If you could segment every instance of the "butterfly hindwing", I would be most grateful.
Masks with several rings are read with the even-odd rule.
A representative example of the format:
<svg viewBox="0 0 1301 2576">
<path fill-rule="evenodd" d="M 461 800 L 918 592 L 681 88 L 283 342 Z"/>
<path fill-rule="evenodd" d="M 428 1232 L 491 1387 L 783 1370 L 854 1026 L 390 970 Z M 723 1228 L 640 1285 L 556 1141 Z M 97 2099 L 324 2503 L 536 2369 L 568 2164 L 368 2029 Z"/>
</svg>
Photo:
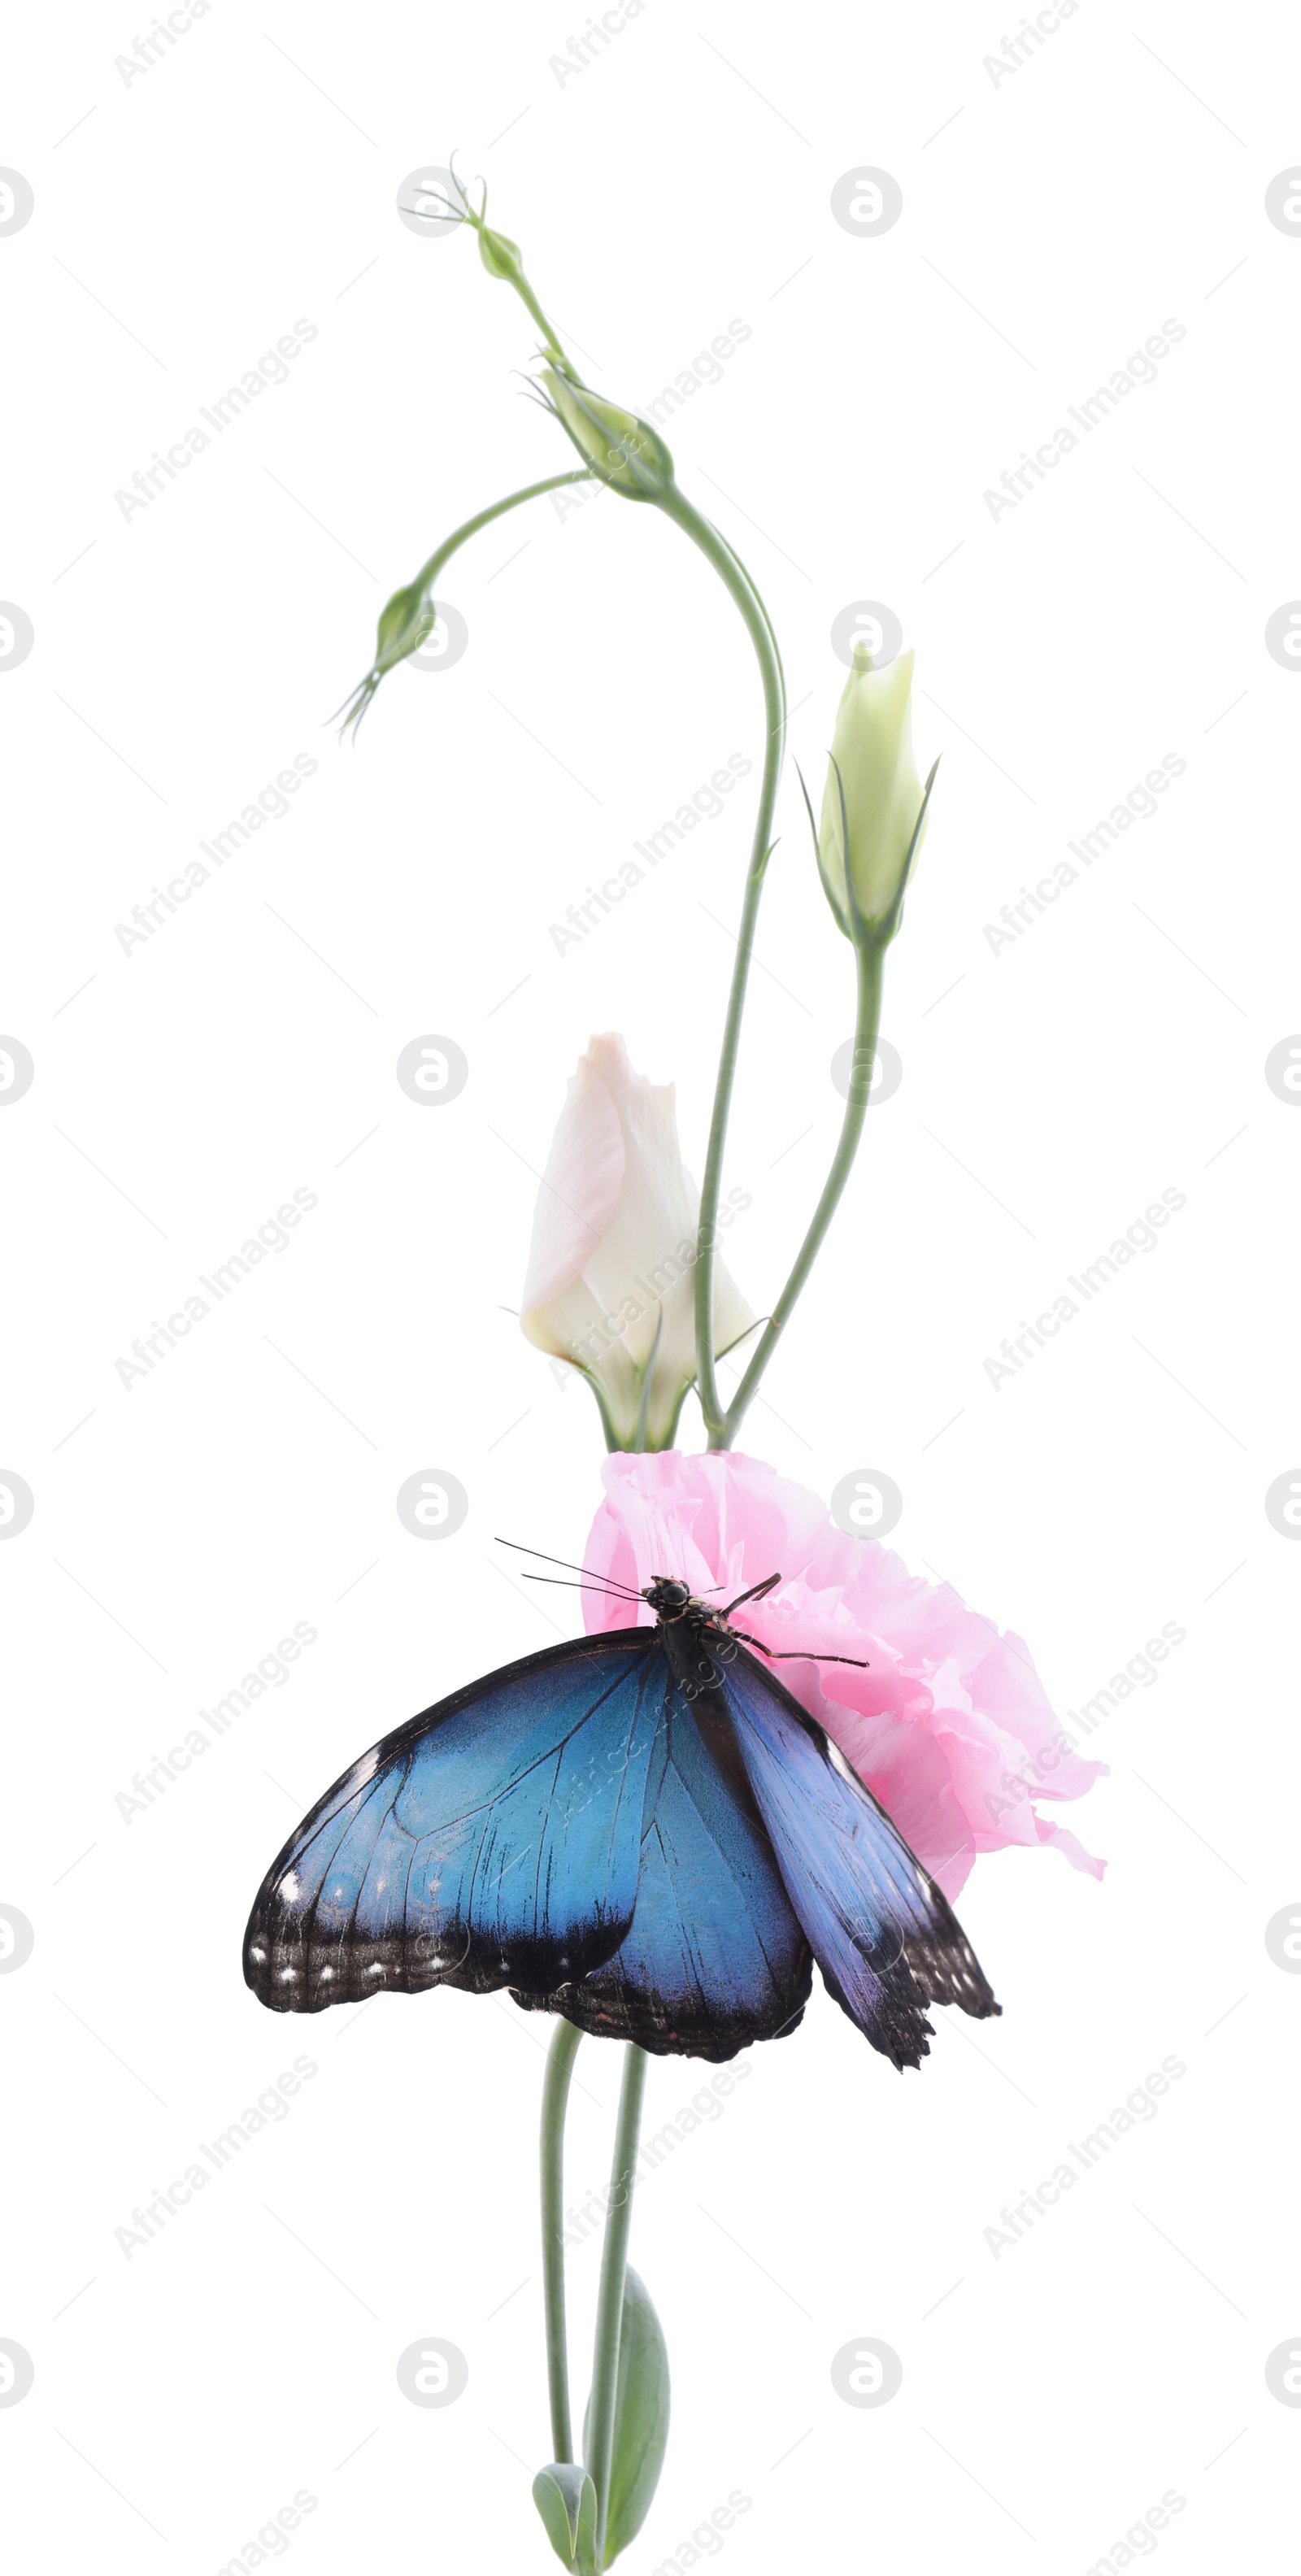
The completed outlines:
<svg viewBox="0 0 1301 2576">
<path fill-rule="evenodd" d="M 538 1994 L 568 1975 L 583 1977 L 611 1956 L 629 1929 L 636 1897 L 644 1791 L 665 1672 L 651 1632 L 638 1628 L 576 1641 L 529 1657 L 452 1695 L 376 1744 L 321 1799 L 277 1857 L 255 1901 L 245 1938 L 245 1981 L 272 2009 L 310 2011 L 384 1990 L 414 1992 L 442 1982 L 484 1991 L 512 1984 Z"/>
<path fill-rule="evenodd" d="M 755 1658 L 743 1650 L 727 1668 L 724 1692 L 745 1767 L 789 1894 L 830 1991 L 871 2043 L 898 2066 L 919 2065 L 933 2031 L 923 2009 L 929 2002 L 956 2003 L 971 2016 L 986 2017 L 1000 2009 L 944 1895 L 827 1734 Z"/>
<path fill-rule="evenodd" d="M 656 1657 L 663 1676 L 661 1715 L 645 1793 L 635 1913 L 631 1928 L 613 1957 L 582 1980 L 543 1998 L 516 1994 L 519 2002 L 561 2012 L 579 2027 L 595 2034 L 631 2040 L 655 2054 L 687 2054 L 722 2063 L 751 2041 L 777 2037 L 798 2025 L 812 1980 L 809 1944 L 792 1908 L 725 1720 L 691 1708 L 661 1654 Z"/>
</svg>

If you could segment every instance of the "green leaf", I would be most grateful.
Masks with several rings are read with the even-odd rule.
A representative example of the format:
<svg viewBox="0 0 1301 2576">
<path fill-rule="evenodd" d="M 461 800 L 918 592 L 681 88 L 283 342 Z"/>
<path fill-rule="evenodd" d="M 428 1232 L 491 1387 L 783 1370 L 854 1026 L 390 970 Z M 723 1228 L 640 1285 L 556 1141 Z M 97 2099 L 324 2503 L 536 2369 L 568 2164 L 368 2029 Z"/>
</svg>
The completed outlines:
<svg viewBox="0 0 1301 2576">
<path fill-rule="evenodd" d="M 532 2485 L 533 2498 L 556 2554 L 567 2567 L 576 2569 L 576 2576 L 594 2576 L 597 2498 L 592 2480 L 581 2465 L 552 2463 L 538 2472 Z"/>
<path fill-rule="evenodd" d="M 670 2378 L 665 2337 L 650 2296 L 637 2273 L 630 2266 L 625 2274 L 616 2405 L 604 2563 L 607 2568 L 640 2530 L 648 2513 L 660 2475 L 667 2443 L 670 2415 Z M 588 2417 L 584 2418 L 584 2449 L 587 2445 Z"/>
</svg>

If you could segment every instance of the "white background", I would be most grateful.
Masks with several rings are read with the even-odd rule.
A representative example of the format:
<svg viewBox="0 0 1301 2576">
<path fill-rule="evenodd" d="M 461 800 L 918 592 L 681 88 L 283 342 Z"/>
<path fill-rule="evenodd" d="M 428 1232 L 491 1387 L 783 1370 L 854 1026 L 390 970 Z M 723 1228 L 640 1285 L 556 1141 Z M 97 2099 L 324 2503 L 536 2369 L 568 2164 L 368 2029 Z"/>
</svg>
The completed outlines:
<svg viewBox="0 0 1301 2576">
<path fill-rule="evenodd" d="M 799 761 L 817 782 L 843 677 L 828 629 L 848 601 L 888 601 L 917 649 L 918 756 L 945 755 L 922 869 L 890 967 L 885 1026 L 905 1065 L 746 1442 L 823 1495 L 856 1465 L 888 1470 L 906 1498 L 895 1545 L 1029 1640 L 1057 1708 L 1080 1705 L 1170 1620 L 1188 1639 L 1093 1739 L 1112 1773 L 1067 1820 L 1110 1864 L 1101 1886 L 1049 1852 L 981 1859 L 960 1910 L 1006 2009 L 998 2025 L 942 2027 L 924 2070 L 899 2080 L 825 1998 L 638 2198 L 632 2245 L 668 2330 L 676 2410 L 664 2480 L 629 2573 L 691 2565 L 689 2533 L 736 2488 L 752 2503 L 722 2544 L 730 2568 L 1084 2569 L 1128 2564 L 1121 2535 L 1170 2489 L 1186 2501 L 1154 2546 L 1172 2571 L 1270 2563 L 1301 2420 L 1266 2389 L 1265 2357 L 1301 2327 L 1292 2219 L 1298 1984 L 1266 1954 L 1264 1925 L 1296 1899 L 1295 1549 L 1265 1518 L 1264 1491 L 1297 1462 L 1295 1166 L 1301 1119 L 1264 1081 L 1266 1052 L 1299 1026 L 1293 766 L 1301 680 L 1265 652 L 1265 620 L 1301 589 L 1295 501 L 1297 242 L 1268 222 L 1263 192 L 1296 148 L 1297 26 L 1284 10 L 1083 4 L 997 85 L 982 63 L 1021 22 L 974 7 L 687 10 L 655 0 L 563 84 L 548 62 L 586 22 L 516 5 L 484 12 L 215 2 L 144 77 L 119 75 L 139 25 L 113 6 L 33 13 L 12 33 L 2 159 L 30 180 L 36 213 L 1 245 L 9 463 L 1 592 L 32 619 L 34 650 L 0 678 L 9 808 L 1 1024 L 32 1052 L 35 1082 L 0 1118 L 7 1242 L 4 1460 L 35 1492 L 32 1524 L 0 1553 L 10 1663 L 0 1894 L 36 1927 L 31 1961 L 0 1982 L 6 2069 L 3 2334 L 32 2354 L 35 2386 L 0 2422 L 15 2566 L 217 2571 L 302 2487 L 319 2502 L 289 2543 L 298 2568 L 546 2566 L 528 2478 L 547 2453 L 532 2155 L 545 2025 L 456 1993 L 273 2023 L 242 1986 L 239 1939 L 253 1890 L 296 1815 L 379 1732 L 578 1618 L 504 1574 L 493 1531 L 576 1554 L 597 1496 L 598 1424 L 514 1325 L 536 1184 L 568 1072 L 591 1031 L 621 1027 L 642 1070 L 677 1085 L 684 1146 L 698 1171 L 755 782 L 563 958 L 547 929 L 735 750 L 759 760 L 759 689 L 734 612 L 673 529 L 606 496 L 562 523 L 545 500 L 477 542 L 444 580 L 471 638 L 456 669 L 388 680 L 353 753 L 321 726 L 366 665 L 382 601 L 472 509 L 570 460 L 520 389 L 532 328 L 463 238 L 418 241 L 394 210 L 404 175 L 457 149 L 601 389 L 640 405 L 739 317 L 753 334 L 669 430 L 682 482 L 752 562 L 784 641 Z M 836 1133 L 829 1056 L 850 1030 L 851 962 L 821 903 L 790 773 L 762 923 L 727 1179 L 753 1194 L 728 1256 L 756 1309 L 774 1295 Z M 113 2231 L 304 2051 L 318 2067 L 287 2116 L 129 2262 Z M 297 1187 L 320 1199 L 291 1241 L 128 1393 L 113 1364 Z M 982 1362 L 1168 1187 L 1188 1205 L 1058 1340 L 995 1393 Z M 320 1639 L 206 1759 L 127 1825 L 114 1798 L 299 1620 Z M 291 808 L 129 956 L 113 931 L 299 752 L 320 765 Z M 996 2261 L 983 2232 L 1168 2055 L 1187 2072 L 1077 2190 Z M 1043 919 L 994 955 L 983 930 L 1168 752 L 1185 775 Z M 1172 316 L 1187 336 L 1051 477 L 996 521 L 981 497 Z M 303 316 L 319 334 L 253 408 L 128 521 L 113 497 Z M 607 2167 L 618 2061 L 586 2043 L 570 2133 L 576 2199 Z M 471 1513 L 445 1545 L 417 1544 L 395 1517 L 398 1484 L 430 1464 L 462 1479 Z M 428 1030 L 456 1037 L 471 1080 L 438 1112 L 398 1089 L 398 1049 Z M 432 2333 L 466 2352 L 466 2396 L 424 2413 L 398 2391 L 396 2355 Z M 878 2412 L 840 2402 L 830 2355 L 865 2334 L 903 2357 L 902 2391 Z M 878 239 L 836 225 L 830 190 L 861 162 L 897 177 L 904 214 Z M 652 2063 L 649 2125 L 689 2102 L 700 2067 Z M 571 2258 L 580 2406 L 597 2256 Z"/>
</svg>

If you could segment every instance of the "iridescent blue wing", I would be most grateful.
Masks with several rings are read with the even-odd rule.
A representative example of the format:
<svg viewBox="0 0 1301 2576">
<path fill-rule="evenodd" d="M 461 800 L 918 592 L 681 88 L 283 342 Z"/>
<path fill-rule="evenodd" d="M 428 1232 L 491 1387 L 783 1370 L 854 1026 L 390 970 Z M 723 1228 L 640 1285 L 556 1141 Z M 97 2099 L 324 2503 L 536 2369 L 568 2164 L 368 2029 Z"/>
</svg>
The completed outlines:
<svg viewBox="0 0 1301 2576">
<path fill-rule="evenodd" d="M 664 1664 L 655 1746 L 645 1785 L 635 1910 L 630 1931 L 605 1965 L 545 1996 L 516 1992 L 517 2003 L 561 2013 L 585 2032 L 632 2040 L 654 2054 L 686 2054 L 722 2063 L 751 2041 L 780 2037 L 798 2024 L 812 1984 L 810 1948 L 787 1893 L 729 1726 L 721 1712 L 689 1704 Z"/>
<path fill-rule="evenodd" d="M 245 1981 L 270 2009 L 309 2012 L 384 1990 L 415 1992 L 443 1982 L 483 1992 L 509 1984 L 544 1992 L 567 1975 L 583 1977 L 610 1957 L 630 1929 L 636 1897 L 645 1784 L 668 1675 L 654 1632 L 640 1628 L 591 1637 L 537 1653 L 455 1693 L 377 1743 L 319 1801 L 282 1850 L 259 1890 L 244 1939 Z"/>
<path fill-rule="evenodd" d="M 927 2003 L 954 2003 L 976 2018 L 1001 2010 L 945 1897 L 835 1744 L 772 1674 L 742 1648 L 727 1669 L 723 1690 L 740 1753 L 792 1906 L 806 1934 L 828 1989 L 871 2043 L 899 2067 L 920 2064 L 934 2029 L 924 2015 Z"/>
</svg>

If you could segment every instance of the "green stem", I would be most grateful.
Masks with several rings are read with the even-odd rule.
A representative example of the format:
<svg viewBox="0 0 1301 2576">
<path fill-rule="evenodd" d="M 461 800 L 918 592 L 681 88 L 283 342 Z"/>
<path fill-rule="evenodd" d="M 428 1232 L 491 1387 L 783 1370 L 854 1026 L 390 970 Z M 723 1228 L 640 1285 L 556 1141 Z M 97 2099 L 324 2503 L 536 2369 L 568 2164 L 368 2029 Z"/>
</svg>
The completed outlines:
<svg viewBox="0 0 1301 2576">
<path fill-rule="evenodd" d="M 574 372 L 553 325 L 545 314 L 535 293 L 521 268 L 518 273 L 511 275 L 510 279 L 526 308 L 542 332 L 546 346 L 545 355 L 555 358 L 568 373 Z"/>
<path fill-rule="evenodd" d="M 469 538 L 509 510 L 557 488 L 582 480 L 594 479 L 588 469 L 578 468 L 546 478 L 520 490 L 478 513 L 456 530 L 434 553 L 410 586 L 426 593 L 450 557 Z"/>
<path fill-rule="evenodd" d="M 485 508 L 461 525 L 439 546 L 404 592 L 398 592 L 388 604 L 389 609 L 402 599 L 423 603 L 443 567 L 468 539 L 507 512 L 532 499 L 566 485 L 595 479 L 586 468 L 578 468 L 540 480 Z M 415 648 L 412 640 L 401 641 L 401 650 L 386 655 L 382 644 L 370 669 L 340 710 L 343 733 L 357 728 L 383 677 Z M 409 637 L 412 629 L 404 622 L 402 634 Z"/>
<path fill-rule="evenodd" d="M 782 667 L 771 625 L 758 593 L 726 541 L 675 486 L 658 504 L 691 538 L 722 579 L 746 623 L 760 668 L 764 692 L 766 732 L 762 780 L 721 1050 L 701 1194 L 695 1285 L 697 1387 L 710 1448 L 720 1445 L 725 1416 L 717 1383 L 713 1331 L 713 1279 L 715 1239 L 725 1144 L 759 904 L 771 845 L 771 831 L 785 742 L 785 694 Z"/>
<path fill-rule="evenodd" d="M 573 2461 L 567 2353 L 563 2239 L 563 2159 L 564 2125 L 573 2063 L 582 2033 L 565 2019 L 558 2020 L 548 2055 L 542 2101 L 540 2146 L 543 2285 L 553 2457 L 558 2464 Z"/>
<path fill-rule="evenodd" d="M 603 2566 L 614 2434 L 624 2287 L 635 2165 L 648 2060 L 645 2051 L 629 2042 L 625 2055 L 600 2277 L 586 2463 L 596 2489 L 598 2503 L 595 2565 Z"/>
<path fill-rule="evenodd" d="M 730 1447 L 814 1263 L 846 1185 L 859 1144 L 868 1106 L 880 1017 L 885 941 L 865 940 L 854 948 L 857 962 L 857 1012 L 848 1094 L 839 1141 L 821 1197 L 796 1259 L 724 1419 L 718 1440 L 711 1446 Z"/>
</svg>

